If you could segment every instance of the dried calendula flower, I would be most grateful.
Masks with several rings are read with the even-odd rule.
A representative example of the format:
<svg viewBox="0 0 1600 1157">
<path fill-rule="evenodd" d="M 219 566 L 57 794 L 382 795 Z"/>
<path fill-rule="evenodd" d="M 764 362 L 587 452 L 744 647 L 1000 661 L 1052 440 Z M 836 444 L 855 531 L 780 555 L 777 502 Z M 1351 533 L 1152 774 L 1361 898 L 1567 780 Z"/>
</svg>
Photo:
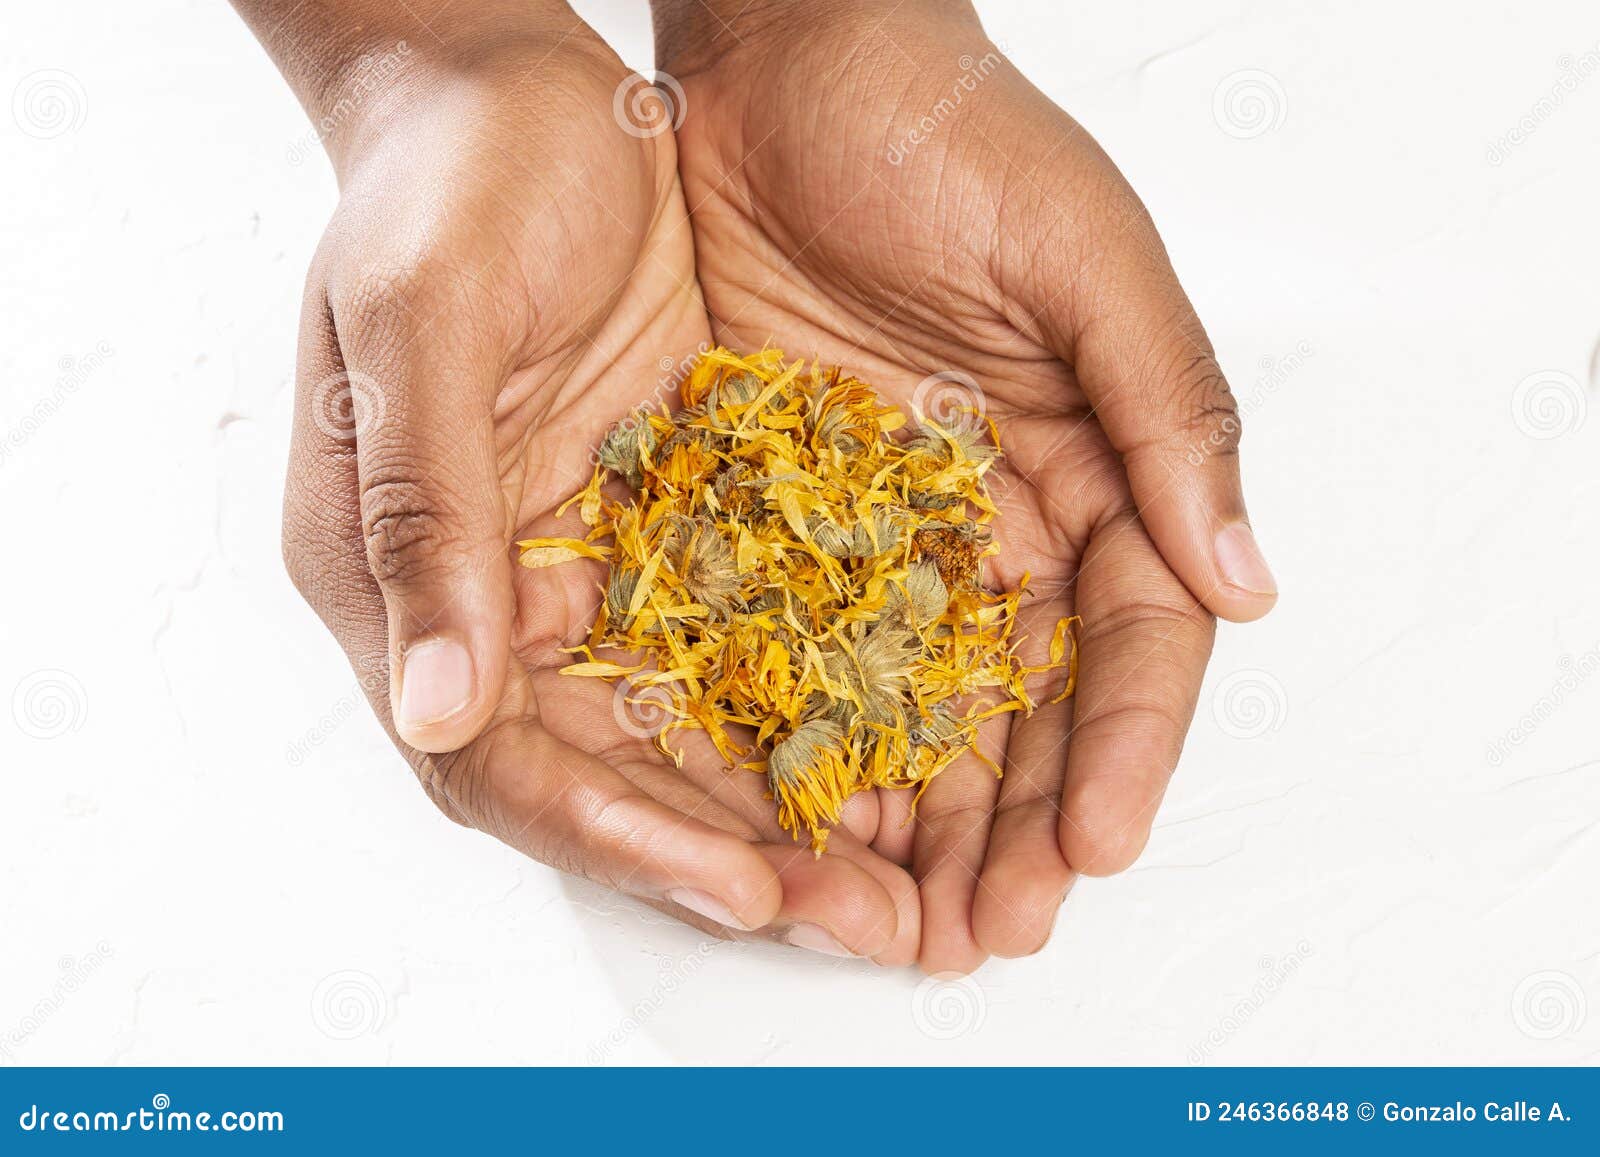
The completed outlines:
<svg viewBox="0 0 1600 1157">
<path fill-rule="evenodd" d="M 989 542 L 986 529 L 973 523 L 962 523 L 955 525 L 940 525 L 920 529 L 913 535 L 913 552 L 916 559 L 932 561 L 937 570 L 938 576 L 949 590 L 975 586 L 979 570 L 979 563 Z"/>
<path fill-rule="evenodd" d="M 807 528 L 813 544 L 831 557 L 842 559 L 851 556 L 854 542 L 854 533 L 846 531 L 826 516 L 815 515 L 807 520 Z"/>
<path fill-rule="evenodd" d="M 817 719 L 802 724 L 787 737 L 774 744 L 766 763 L 770 790 L 778 805 L 780 821 L 786 829 L 797 832 L 802 825 L 814 832 L 827 830 L 827 825 L 837 823 L 845 801 L 855 790 L 855 775 L 848 758 L 847 732 L 844 726 L 831 720 Z"/>
<path fill-rule="evenodd" d="M 742 519 L 752 514 L 762 503 L 756 491 L 755 471 L 746 463 L 735 462 L 724 469 L 718 474 L 712 488 L 717 507 L 733 517 Z"/>
<path fill-rule="evenodd" d="M 676 575 L 693 602 L 704 605 L 715 615 L 725 618 L 732 612 L 734 599 L 741 584 L 737 566 L 729 543 L 710 519 L 676 517 L 667 535 L 667 554 Z"/>
<path fill-rule="evenodd" d="M 939 457 L 948 463 L 963 459 L 974 461 L 989 461 L 999 455 L 999 448 L 994 442 L 985 438 L 986 428 L 980 425 L 970 424 L 964 428 L 923 433 L 907 442 L 907 449 L 923 451 Z"/>
<path fill-rule="evenodd" d="M 631 607 L 640 574 L 639 570 L 626 567 L 613 567 L 608 581 L 605 603 L 610 622 L 625 628 L 631 625 L 632 619 Z"/>
<path fill-rule="evenodd" d="M 825 653 L 825 665 L 831 680 L 847 694 L 832 701 L 829 716 L 848 722 L 856 719 L 888 727 L 902 727 L 919 641 L 911 629 L 892 619 L 884 619 L 869 627 L 859 622 L 853 625 L 850 641 L 838 638 L 836 648 Z"/>
<path fill-rule="evenodd" d="M 621 476 L 630 486 L 637 487 L 643 484 L 642 457 L 655 451 L 657 439 L 654 429 L 639 417 L 624 420 L 609 431 L 595 454 L 599 465 Z"/>
<path fill-rule="evenodd" d="M 914 625 L 930 624 L 943 617 L 948 608 L 950 597 L 949 592 L 934 563 L 924 560 L 913 563 L 906 576 L 903 596 L 899 587 L 893 587 L 894 597 L 901 600 L 911 613 Z"/>
<path fill-rule="evenodd" d="M 689 372 L 676 413 L 635 414 L 612 430 L 597 449 L 595 477 L 574 498 L 587 536 L 521 541 L 523 565 L 539 567 L 586 559 L 609 563 L 602 613 L 566 675 L 649 680 L 662 694 L 668 723 L 655 744 L 679 762 L 666 737 L 676 728 L 701 728 L 729 763 L 765 772 L 780 824 L 798 838 L 804 831 L 819 854 L 851 794 L 871 788 L 919 790 L 964 752 L 994 765 L 975 745 L 980 720 L 1036 705 L 1026 680 L 1052 672 L 1065 673 L 1064 699 L 1076 685 L 1075 618 L 1058 622 L 1043 666 L 1025 667 L 1017 657 L 1016 614 L 1024 590 L 992 593 L 981 584 L 981 561 L 992 549 L 988 525 L 995 514 L 983 478 L 1001 454 L 992 424 L 984 420 L 948 431 L 926 422 L 915 437 L 896 438 L 905 417 L 843 369 L 786 362 L 776 349 L 743 358 L 719 347 L 702 356 Z M 597 659 L 602 648 L 629 654 L 627 663 Z M 618 479 L 630 493 L 619 501 L 606 479 Z"/>
</svg>

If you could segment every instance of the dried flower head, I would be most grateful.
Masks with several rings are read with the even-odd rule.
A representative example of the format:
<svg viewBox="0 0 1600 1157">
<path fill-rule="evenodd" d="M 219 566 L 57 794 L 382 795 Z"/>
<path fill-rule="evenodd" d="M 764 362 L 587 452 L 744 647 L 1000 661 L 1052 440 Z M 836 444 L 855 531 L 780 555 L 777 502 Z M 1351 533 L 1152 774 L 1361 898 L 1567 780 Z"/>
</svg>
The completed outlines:
<svg viewBox="0 0 1600 1157">
<path fill-rule="evenodd" d="M 838 638 L 836 647 L 823 653 L 828 677 L 846 693 L 832 700 L 830 716 L 848 721 L 855 719 L 887 727 L 903 727 L 904 713 L 920 643 L 912 631 L 891 618 L 868 627 L 859 621 L 852 626 L 852 639 Z"/>
<path fill-rule="evenodd" d="M 747 463 L 735 462 L 719 472 L 713 485 L 713 494 L 718 508 L 736 518 L 745 519 L 759 509 L 762 503 L 757 488 L 755 472 Z"/>
<path fill-rule="evenodd" d="M 988 430 L 984 424 L 970 421 L 951 430 L 936 426 L 924 419 L 925 432 L 909 440 L 906 445 L 908 450 L 924 452 L 951 464 L 961 461 L 989 462 L 999 456 L 998 446 L 986 436 Z"/>
<path fill-rule="evenodd" d="M 922 560 L 913 564 L 907 573 L 902 596 L 899 587 L 891 588 L 909 610 L 912 623 L 918 626 L 932 623 L 943 617 L 949 606 L 950 595 L 936 565 L 932 561 Z"/>
<path fill-rule="evenodd" d="M 606 435 L 596 453 L 596 460 L 601 467 L 619 475 L 631 486 L 636 487 L 643 485 L 642 456 L 653 453 L 657 443 L 655 431 L 641 416 L 636 415 L 617 424 Z"/>
<path fill-rule="evenodd" d="M 674 520 L 666 538 L 666 553 L 674 572 L 693 601 L 705 606 L 715 615 L 725 618 L 730 614 L 741 583 L 738 570 L 730 545 L 718 527 L 707 518 L 678 518 Z"/>
<path fill-rule="evenodd" d="M 964 522 L 954 525 L 939 525 L 918 530 L 913 537 L 913 553 L 917 559 L 931 561 L 944 585 L 950 589 L 966 589 L 975 587 L 979 572 L 979 565 L 989 541 L 987 530 L 973 523 Z"/>
<path fill-rule="evenodd" d="M 521 541 L 523 565 L 548 566 L 586 558 L 610 563 L 603 615 L 565 675 L 643 680 L 664 690 L 669 725 L 654 742 L 680 762 L 667 737 L 674 728 L 702 728 L 730 764 L 764 769 L 782 827 L 808 835 L 819 854 L 849 795 L 870 788 L 922 788 L 963 752 L 974 752 L 979 720 L 1036 705 L 1026 680 L 1053 670 L 1067 673 L 1063 699 L 1076 683 L 1075 619 L 1058 622 L 1043 666 L 1025 667 L 1016 656 L 1015 618 L 1023 590 L 990 593 L 980 583 L 980 562 L 992 549 L 987 523 L 996 515 L 983 478 L 1000 453 L 990 424 L 896 440 L 905 418 L 864 383 L 836 369 L 785 361 L 776 349 L 743 358 L 719 347 L 698 359 L 683 386 L 682 406 L 675 414 L 637 415 L 608 433 L 598 450 L 595 476 L 574 498 L 587 536 Z M 615 476 L 632 492 L 620 502 L 602 487 Z M 596 657 L 600 649 L 630 654 L 629 663 Z"/>
<path fill-rule="evenodd" d="M 831 557 L 841 559 L 851 557 L 855 537 L 853 532 L 848 532 L 824 515 L 813 515 L 807 519 L 806 525 L 813 544 Z"/>
<path fill-rule="evenodd" d="M 802 826 L 813 831 L 838 823 L 844 803 L 853 792 L 855 777 L 846 757 L 846 732 L 844 726 L 829 720 L 817 719 L 803 723 L 787 737 L 774 744 L 767 760 L 769 787 L 778 805 L 780 821 L 785 828 L 796 831 Z"/>
<path fill-rule="evenodd" d="M 610 622 L 625 629 L 631 624 L 632 615 L 630 609 L 640 573 L 637 569 L 624 566 L 612 568 L 606 590 L 606 607 Z"/>
</svg>

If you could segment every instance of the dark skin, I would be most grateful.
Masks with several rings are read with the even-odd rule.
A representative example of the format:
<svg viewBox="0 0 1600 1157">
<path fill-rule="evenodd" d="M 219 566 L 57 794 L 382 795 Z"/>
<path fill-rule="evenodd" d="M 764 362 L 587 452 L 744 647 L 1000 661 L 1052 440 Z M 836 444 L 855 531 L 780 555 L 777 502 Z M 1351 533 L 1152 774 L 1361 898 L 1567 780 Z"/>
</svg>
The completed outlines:
<svg viewBox="0 0 1600 1157">
<path fill-rule="evenodd" d="M 910 109 L 933 108 L 990 48 L 964 5 L 889 6 L 657 4 L 661 58 L 686 97 L 678 130 L 593 33 L 562 4 L 420 2 L 236 0 L 326 134 L 342 197 L 308 277 L 299 356 L 297 421 L 284 520 L 289 570 L 374 688 L 374 706 L 440 808 L 543 861 L 633 894 L 702 928 L 945 971 L 1041 947 L 1073 877 L 1120 870 L 1138 854 L 1190 719 L 1217 615 L 1251 619 L 1271 607 L 1270 581 L 1217 545 L 1244 526 L 1230 395 L 1143 209 L 1092 140 L 999 58 L 898 164 L 886 160 Z M 758 776 L 734 775 L 692 734 L 680 769 L 635 731 L 607 685 L 557 675 L 598 602 L 596 567 L 516 568 L 506 545 L 518 536 L 572 532 L 554 509 L 588 478 L 588 451 L 620 416 L 671 391 L 661 366 L 711 340 L 837 361 L 905 404 L 931 374 L 977 384 L 979 405 L 1000 424 L 1008 455 L 992 478 L 1002 511 L 986 581 L 1011 586 L 1031 572 L 1026 660 L 1037 662 L 1057 617 L 1083 615 L 1083 684 L 1074 702 L 987 725 L 982 747 L 1006 766 L 1002 781 L 975 759 L 949 768 L 907 823 L 904 792 L 858 797 L 820 860 L 778 829 Z M 1190 466 L 1177 448 L 1211 436 L 1219 451 Z"/>
<path fill-rule="evenodd" d="M 1004 752 L 1004 779 L 968 759 L 932 783 L 909 827 L 900 800 L 885 799 L 874 847 L 915 873 L 923 906 L 922 967 L 967 972 L 990 954 L 1022 955 L 1043 946 L 1074 876 L 1120 872 L 1141 852 L 1192 716 L 1218 616 L 1249 620 L 1268 611 L 1275 597 L 1265 567 L 1243 568 L 1215 548 L 1219 533 L 1246 525 L 1237 465 L 1238 419 L 1226 381 L 1143 206 L 1096 143 L 1002 59 L 965 3 L 795 5 L 656 2 L 661 66 L 682 84 L 687 111 L 679 131 L 680 165 L 695 231 L 697 267 L 717 340 L 735 347 L 771 342 L 849 365 L 894 400 L 909 403 L 928 374 L 953 371 L 980 385 L 982 406 L 1002 431 L 1007 455 L 992 480 L 1001 502 L 990 581 L 1009 587 L 1032 574 L 1032 661 L 1059 616 L 1082 615 L 1082 682 L 1075 700 L 990 727 L 989 743 Z M 1197 442 L 1214 449 L 1197 467 L 1186 450 Z"/>
</svg>

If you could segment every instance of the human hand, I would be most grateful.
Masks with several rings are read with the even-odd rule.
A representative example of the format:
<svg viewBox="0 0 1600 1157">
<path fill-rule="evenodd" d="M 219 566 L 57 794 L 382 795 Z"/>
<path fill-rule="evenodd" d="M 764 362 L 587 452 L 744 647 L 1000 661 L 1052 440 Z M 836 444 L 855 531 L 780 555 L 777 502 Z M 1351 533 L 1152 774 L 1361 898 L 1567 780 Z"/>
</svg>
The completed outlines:
<svg viewBox="0 0 1600 1157">
<path fill-rule="evenodd" d="M 1211 348 L 1144 208 L 1098 145 L 999 56 L 965 3 L 787 5 L 759 0 L 655 0 L 659 60 L 685 93 L 679 163 L 694 228 L 699 276 L 718 342 L 740 349 L 771 341 L 791 354 L 840 363 L 902 404 L 920 405 L 948 424 L 973 405 L 998 422 L 1006 455 L 990 478 L 1000 506 L 989 580 L 1008 589 L 1032 572 L 1024 661 L 1038 662 L 1057 618 L 1082 615 L 1081 678 L 1075 700 L 988 723 L 982 746 L 1004 752 L 1002 780 L 970 756 L 933 781 L 907 826 L 902 792 L 883 796 L 873 848 L 911 867 L 921 886 L 924 969 L 970 971 L 988 955 L 1019 956 L 1042 947 L 1074 877 L 1119 872 L 1140 854 L 1189 725 L 1214 634 L 1214 615 L 1248 621 L 1271 609 L 1276 588 L 1247 524 L 1237 463 L 1238 413 Z"/>
<path fill-rule="evenodd" d="M 687 356 L 709 339 L 671 137 L 642 93 L 614 104 L 628 71 L 565 5 L 482 5 L 423 27 L 408 7 L 308 4 L 323 26 L 240 0 L 269 43 L 288 24 L 286 68 L 316 120 L 336 126 L 328 142 L 342 197 L 308 275 L 299 344 L 296 414 L 283 527 L 289 573 L 362 672 L 375 708 L 441 810 L 547 863 L 634 895 L 708 930 L 755 929 L 802 946 L 909 962 L 919 939 L 914 883 L 848 833 L 820 860 L 781 831 L 754 775 L 732 776 L 707 742 L 690 740 L 682 771 L 654 750 L 648 730 L 606 686 L 557 674 L 594 617 L 601 574 L 578 566 L 535 571 L 515 567 L 508 546 L 519 536 L 572 533 L 555 509 L 591 472 L 590 450 L 613 423 L 672 386 L 661 355 Z M 338 64 L 320 76 L 302 61 L 328 44 Z"/>
</svg>

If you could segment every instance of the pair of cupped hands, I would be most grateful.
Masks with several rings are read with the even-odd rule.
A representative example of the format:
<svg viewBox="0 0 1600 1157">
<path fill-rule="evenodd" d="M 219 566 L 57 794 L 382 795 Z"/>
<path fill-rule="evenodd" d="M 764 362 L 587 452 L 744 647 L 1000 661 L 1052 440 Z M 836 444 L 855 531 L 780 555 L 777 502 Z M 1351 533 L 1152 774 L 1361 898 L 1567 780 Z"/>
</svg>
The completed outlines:
<svg viewBox="0 0 1600 1157">
<path fill-rule="evenodd" d="M 950 973 L 1041 949 L 1075 878 L 1120 872 L 1140 855 L 1193 714 L 1218 617 L 1252 620 L 1272 607 L 1275 584 L 1247 523 L 1237 465 L 1238 417 L 1226 381 L 1145 209 L 1096 142 L 1007 63 L 966 4 L 657 0 L 659 75 L 652 91 L 565 4 L 237 0 L 318 122 L 341 182 L 341 201 L 309 270 L 298 349 L 297 411 L 285 506 L 284 549 L 292 577 L 362 672 L 375 708 L 440 809 L 543 862 L 633 896 L 705 930 Z M 715 342 L 746 352 L 766 345 L 844 367 L 908 409 L 921 383 L 960 384 L 1000 430 L 1006 454 L 988 477 L 999 508 L 987 581 L 1011 589 L 1028 573 L 1023 661 L 1040 662 L 1057 619 L 1081 615 L 1081 678 L 1074 699 L 985 724 L 981 744 L 1005 775 L 968 756 L 933 781 L 910 817 L 907 791 L 857 795 L 820 858 L 779 828 L 761 775 L 730 770 L 698 732 L 674 732 L 687 754 L 679 768 L 621 714 L 610 685 L 558 675 L 601 599 L 593 570 L 515 566 L 513 539 L 582 531 L 556 508 L 589 478 L 598 440 L 639 405 L 676 404 L 672 381 L 682 359 Z"/>
</svg>

